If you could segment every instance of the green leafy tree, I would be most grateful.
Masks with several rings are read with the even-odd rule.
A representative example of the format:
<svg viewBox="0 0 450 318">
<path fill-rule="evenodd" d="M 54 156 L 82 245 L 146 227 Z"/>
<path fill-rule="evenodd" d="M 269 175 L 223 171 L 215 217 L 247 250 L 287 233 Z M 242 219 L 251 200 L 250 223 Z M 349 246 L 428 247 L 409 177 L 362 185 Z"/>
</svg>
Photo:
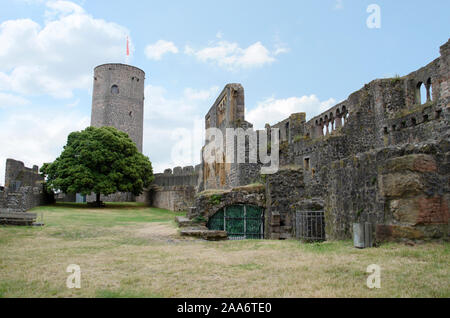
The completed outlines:
<svg viewBox="0 0 450 318">
<path fill-rule="evenodd" d="M 67 143 L 59 157 L 52 163 L 45 163 L 40 170 L 47 178 L 48 187 L 53 190 L 60 190 L 66 193 L 79 193 L 86 195 L 96 193 L 96 203 L 100 206 L 100 194 L 108 195 L 118 192 L 129 192 L 139 196 L 143 191 L 154 179 L 151 163 L 149 159 L 138 151 L 136 146 L 127 134 L 112 127 L 89 127 L 80 132 L 72 132 L 68 137 Z"/>
</svg>

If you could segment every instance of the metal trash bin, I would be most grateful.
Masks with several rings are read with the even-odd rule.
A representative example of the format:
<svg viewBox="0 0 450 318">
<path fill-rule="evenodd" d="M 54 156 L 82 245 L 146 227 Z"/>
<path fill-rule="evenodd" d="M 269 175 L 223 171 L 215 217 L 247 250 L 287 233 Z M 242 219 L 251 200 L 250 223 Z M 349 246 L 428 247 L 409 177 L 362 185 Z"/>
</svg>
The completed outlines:
<svg viewBox="0 0 450 318">
<path fill-rule="evenodd" d="M 364 248 L 368 248 L 373 247 L 373 227 L 372 223 L 366 222 L 364 223 L 353 223 L 353 229 L 354 247 L 363 249 Z"/>
</svg>

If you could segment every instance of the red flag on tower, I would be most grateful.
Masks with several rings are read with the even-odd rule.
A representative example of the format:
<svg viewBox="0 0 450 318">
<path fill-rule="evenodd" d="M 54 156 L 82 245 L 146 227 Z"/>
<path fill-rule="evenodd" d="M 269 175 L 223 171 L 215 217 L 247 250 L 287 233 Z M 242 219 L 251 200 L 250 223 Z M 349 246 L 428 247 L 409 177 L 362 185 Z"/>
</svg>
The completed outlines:
<svg viewBox="0 0 450 318">
<path fill-rule="evenodd" d="M 128 58 L 129 56 L 129 40 L 127 35 L 127 52 L 126 50 L 127 54 L 126 52 Z"/>
</svg>

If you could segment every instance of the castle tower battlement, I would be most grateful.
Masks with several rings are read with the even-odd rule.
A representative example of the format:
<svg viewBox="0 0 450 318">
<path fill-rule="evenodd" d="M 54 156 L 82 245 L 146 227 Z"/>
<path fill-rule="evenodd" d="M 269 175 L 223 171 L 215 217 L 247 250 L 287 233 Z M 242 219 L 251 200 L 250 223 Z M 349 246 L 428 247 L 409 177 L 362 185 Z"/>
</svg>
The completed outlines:
<svg viewBox="0 0 450 318">
<path fill-rule="evenodd" d="M 94 77 L 91 122 L 91 126 L 97 127 L 110 126 L 127 133 L 135 143 L 139 151 L 142 152 L 143 138 L 144 95 L 144 90 L 145 72 L 138 68 L 133 66 L 122 64 L 104 64 L 94 68 Z"/>
</svg>

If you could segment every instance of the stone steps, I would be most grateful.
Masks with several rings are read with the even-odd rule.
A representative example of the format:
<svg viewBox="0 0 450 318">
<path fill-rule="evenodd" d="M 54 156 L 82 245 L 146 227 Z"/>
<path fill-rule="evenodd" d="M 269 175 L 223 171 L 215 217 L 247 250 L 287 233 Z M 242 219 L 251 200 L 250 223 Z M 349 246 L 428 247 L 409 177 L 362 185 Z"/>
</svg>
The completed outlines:
<svg viewBox="0 0 450 318">
<path fill-rule="evenodd" d="M 199 238 L 211 241 L 227 240 L 228 239 L 227 232 L 225 231 L 208 230 L 206 227 L 195 227 L 191 228 L 186 228 L 181 230 L 180 232 L 181 236 L 186 236 Z"/>
<path fill-rule="evenodd" d="M 180 228 L 187 227 L 195 226 L 194 225 L 194 221 L 186 217 L 182 216 L 176 216 L 175 218 L 175 222 L 177 223 Z"/>
<path fill-rule="evenodd" d="M 0 212 L 0 224 L 17 225 L 32 225 L 35 221 L 37 217 L 38 216 L 34 213 L 22 212 Z"/>
<path fill-rule="evenodd" d="M 228 239 L 227 232 L 225 231 L 209 230 L 204 223 L 198 223 L 193 221 L 193 220 L 183 216 L 175 216 L 175 220 L 181 230 L 180 231 L 181 236 L 185 236 L 199 238 L 212 241 L 223 240 Z"/>
</svg>

